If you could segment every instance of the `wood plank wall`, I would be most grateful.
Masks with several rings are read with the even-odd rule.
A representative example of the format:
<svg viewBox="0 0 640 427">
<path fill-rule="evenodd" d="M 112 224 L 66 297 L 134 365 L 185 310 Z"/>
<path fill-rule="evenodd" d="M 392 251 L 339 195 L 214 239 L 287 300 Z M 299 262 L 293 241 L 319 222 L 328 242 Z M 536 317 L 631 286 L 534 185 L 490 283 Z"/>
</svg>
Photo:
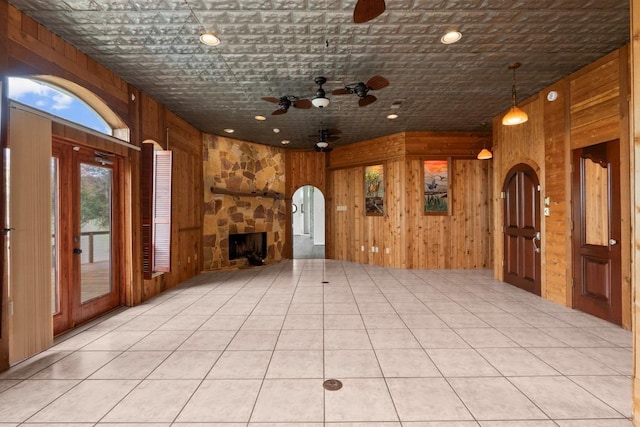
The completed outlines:
<svg viewBox="0 0 640 427">
<path fill-rule="evenodd" d="M 632 298 L 633 364 L 633 378 L 632 382 L 633 398 L 632 410 L 633 420 L 640 420 L 640 350 L 640 302 L 637 296 L 640 288 L 640 0 L 631 0 L 631 64 L 630 87 L 631 91 L 630 132 L 630 145 L 631 180 L 630 197 L 632 217 L 632 231 L 630 235 L 633 243 L 631 251 L 632 267 Z"/>
<path fill-rule="evenodd" d="M 485 146 L 490 144 L 490 135 L 486 133 L 403 133 L 336 148 L 330 155 L 327 208 L 328 212 L 326 252 L 328 258 L 400 268 L 426 268 L 443 269 L 466 268 L 489 268 L 492 263 L 491 212 L 491 162 L 475 160 L 475 156 Z M 424 214 L 422 159 L 451 157 L 452 215 L 436 216 Z M 369 164 L 385 164 L 385 216 L 365 216 L 364 211 L 364 167 Z"/>
<path fill-rule="evenodd" d="M 631 236 L 630 217 L 630 184 L 628 46 L 625 46 L 559 81 L 524 102 L 522 106 L 529 116 L 529 122 L 516 126 L 502 126 L 500 116 L 495 118 L 493 123 L 494 137 L 494 239 L 495 251 L 494 276 L 502 280 L 503 238 L 503 206 L 500 194 L 504 180 L 509 170 L 518 163 L 524 163 L 533 167 L 539 177 L 541 185 L 541 212 L 543 212 L 545 196 L 549 198 L 549 216 L 542 216 L 542 293 L 543 297 L 567 306 L 572 305 L 571 186 L 571 149 L 619 139 L 621 144 L 621 181 L 622 235 Z M 623 327 L 630 328 L 631 281 L 630 240 L 625 236 L 622 243 Z M 551 102 L 545 98 L 550 90 L 558 91 L 558 100 Z"/>
</svg>

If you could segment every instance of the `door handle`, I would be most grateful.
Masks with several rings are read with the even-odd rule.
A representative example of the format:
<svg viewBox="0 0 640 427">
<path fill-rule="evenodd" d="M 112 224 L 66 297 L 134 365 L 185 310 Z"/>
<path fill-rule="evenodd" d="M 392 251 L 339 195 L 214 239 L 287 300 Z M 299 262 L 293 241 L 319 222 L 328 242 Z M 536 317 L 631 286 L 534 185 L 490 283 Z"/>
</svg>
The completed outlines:
<svg viewBox="0 0 640 427">
<path fill-rule="evenodd" d="M 534 250 L 536 253 L 540 253 L 540 248 L 536 243 L 537 240 L 539 242 L 541 237 L 541 233 L 539 231 L 537 232 L 536 232 L 532 239 L 533 247 L 534 245 Z"/>
<path fill-rule="evenodd" d="M 609 245 L 612 246 L 616 245 L 618 243 L 617 240 L 613 239 L 612 237 L 610 240 L 609 238 Z"/>
<path fill-rule="evenodd" d="M 83 252 L 81 248 L 74 248 L 73 251 L 74 254 L 82 254 L 82 252 Z"/>
</svg>

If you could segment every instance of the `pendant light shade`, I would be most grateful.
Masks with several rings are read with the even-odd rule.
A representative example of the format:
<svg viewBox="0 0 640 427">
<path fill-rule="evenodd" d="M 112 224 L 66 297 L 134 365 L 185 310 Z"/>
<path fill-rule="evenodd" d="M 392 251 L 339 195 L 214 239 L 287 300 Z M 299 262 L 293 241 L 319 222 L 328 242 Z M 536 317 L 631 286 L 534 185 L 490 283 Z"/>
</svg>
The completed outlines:
<svg viewBox="0 0 640 427">
<path fill-rule="evenodd" d="M 508 66 L 509 69 L 513 71 L 512 98 L 512 106 L 502 119 L 502 124 L 508 126 L 512 125 L 516 125 L 524 123 L 528 120 L 528 116 L 525 111 L 516 106 L 517 101 L 516 86 L 516 69 L 522 65 L 519 63 L 513 63 Z"/>
<path fill-rule="evenodd" d="M 491 152 L 488 149 L 484 148 L 479 153 L 477 156 L 477 159 L 482 160 L 487 160 L 492 158 L 493 157 Z"/>
</svg>

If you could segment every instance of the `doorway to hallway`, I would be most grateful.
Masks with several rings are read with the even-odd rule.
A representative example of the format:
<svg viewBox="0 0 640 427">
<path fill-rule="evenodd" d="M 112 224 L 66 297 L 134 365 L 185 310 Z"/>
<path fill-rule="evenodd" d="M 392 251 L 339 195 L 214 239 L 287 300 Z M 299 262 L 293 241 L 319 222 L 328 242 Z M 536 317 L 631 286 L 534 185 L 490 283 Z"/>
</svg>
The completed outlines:
<svg viewBox="0 0 640 427">
<path fill-rule="evenodd" d="M 324 196 L 320 190 L 313 186 L 307 185 L 297 189 L 292 198 L 293 259 L 325 259 L 325 200 Z"/>
</svg>

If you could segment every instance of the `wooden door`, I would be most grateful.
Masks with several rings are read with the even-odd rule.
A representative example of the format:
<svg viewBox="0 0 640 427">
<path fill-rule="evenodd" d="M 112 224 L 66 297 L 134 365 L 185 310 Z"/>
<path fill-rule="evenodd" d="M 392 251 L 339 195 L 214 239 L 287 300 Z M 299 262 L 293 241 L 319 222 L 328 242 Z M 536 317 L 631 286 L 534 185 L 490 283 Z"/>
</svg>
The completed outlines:
<svg viewBox="0 0 640 427">
<path fill-rule="evenodd" d="M 57 335 L 116 307 L 120 304 L 119 260 L 115 255 L 120 233 L 119 222 L 113 214 L 119 212 L 118 158 L 98 154 L 93 150 L 54 141 L 51 169 L 52 178 L 53 268 L 53 304 L 54 334 Z"/>
<path fill-rule="evenodd" d="M 621 228 L 620 179 L 620 145 L 618 140 L 575 150 L 573 154 L 573 219 L 574 223 L 573 242 L 573 286 L 573 306 L 577 309 L 617 324 L 621 324 L 621 253 L 620 248 Z"/>
<path fill-rule="evenodd" d="M 532 168 L 524 164 L 520 164 L 512 168 L 508 174 L 503 188 L 504 198 L 504 281 L 537 295 L 541 295 L 541 274 L 540 237 L 540 194 L 538 177 Z"/>
</svg>

